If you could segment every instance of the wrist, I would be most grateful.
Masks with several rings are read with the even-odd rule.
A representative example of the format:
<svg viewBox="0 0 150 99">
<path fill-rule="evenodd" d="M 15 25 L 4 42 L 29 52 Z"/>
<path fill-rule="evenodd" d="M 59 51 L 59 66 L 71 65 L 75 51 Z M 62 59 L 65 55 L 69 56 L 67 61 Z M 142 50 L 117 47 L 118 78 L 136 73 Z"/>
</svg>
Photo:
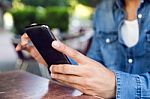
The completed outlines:
<svg viewBox="0 0 150 99">
<path fill-rule="evenodd" d="M 116 77 L 114 72 L 112 72 L 112 92 L 110 96 L 112 97 L 110 98 L 115 98 L 116 96 Z"/>
<path fill-rule="evenodd" d="M 105 97 L 109 98 L 115 98 L 116 96 L 116 78 L 115 73 L 111 71 L 110 76 L 111 80 L 110 78 L 110 85 L 109 90 L 107 95 L 109 95 Z"/>
</svg>

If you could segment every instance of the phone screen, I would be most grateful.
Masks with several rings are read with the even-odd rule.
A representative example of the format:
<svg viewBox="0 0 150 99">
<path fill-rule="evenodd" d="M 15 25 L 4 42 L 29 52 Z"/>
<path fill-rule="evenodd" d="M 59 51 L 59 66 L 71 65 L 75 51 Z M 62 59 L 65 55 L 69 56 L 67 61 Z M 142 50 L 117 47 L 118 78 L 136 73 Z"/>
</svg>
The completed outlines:
<svg viewBox="0 0 150 99">
<path fill-rule="evenodd" d="M 70 64 L 70 62 L 67 57 L 67 56 L 60 52 L 54 49 L 51 45 L 54 40 L 56 40 L 56 39 L 52 33 L 47 25 L 35 25 L 37 26 L 32 26 L 25 28 L 25 31 L 29 37 L 36 48 L 44 59 L 48 65 L 48 69 L 52 64 Z"/>
</svg>

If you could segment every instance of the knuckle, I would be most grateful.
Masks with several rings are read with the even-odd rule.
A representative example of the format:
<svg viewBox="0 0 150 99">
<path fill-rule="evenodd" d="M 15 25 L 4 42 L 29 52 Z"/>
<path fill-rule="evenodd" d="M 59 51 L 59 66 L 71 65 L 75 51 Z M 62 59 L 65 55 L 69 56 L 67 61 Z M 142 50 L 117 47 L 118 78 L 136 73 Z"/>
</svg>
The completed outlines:
<svg viewBox="0 0 150 99">
<path fill-rule="evenodd" d="M 65 45 L 62 43 L 60 43 L 60 49 L 64 51 L 67 49 Z"/>
<path fill-rule="evenodd" d="M 88 87 L 90 86 L 90 80 L 88 79 L 84 79 L 84 84 L 87 88 Z"/>
<path fill-rule="evenodd" d="M 68 69 L 67 66 L 63 65 L 62 66 L 62 73 L 65 73 L 67 70 Z"/>
<path fill-rule="evenodd" d="M 83 70 L 85 70 L 81 73 L 85 76 L 88 77 L 91 75 L 91 69 L 88 69 L 88 67 L 84 67 Z M 92 73 L 92 75 L 93 75 L 93 74 Z"/>
<path fill-rule="evenodd" d="M 78 52 L 72 49 L 71 51 L 70 49 L 70 55 L 73 57 L 77 57 L 78 56 Z"/>
<path fill-rule="evenodd" d="M 81 91 L 85 93 L 87 93 L 87 91 L 86 87 L 81 87 Z"/>
<path fill-rule="evenodd" d="M 85 79 L 81 90 L 82 90 L 82 92 L 86 93 L 86 94 L 90 92 L 88 91 L 92 88 L 90 88 L 90 83 L 88 79 Z"/>
<path fill-rule="evenodd" d="M 52 72 L 57 72 L 58 71 L 58 67 L 53 65 L 51 67 Z"/>
</svg>

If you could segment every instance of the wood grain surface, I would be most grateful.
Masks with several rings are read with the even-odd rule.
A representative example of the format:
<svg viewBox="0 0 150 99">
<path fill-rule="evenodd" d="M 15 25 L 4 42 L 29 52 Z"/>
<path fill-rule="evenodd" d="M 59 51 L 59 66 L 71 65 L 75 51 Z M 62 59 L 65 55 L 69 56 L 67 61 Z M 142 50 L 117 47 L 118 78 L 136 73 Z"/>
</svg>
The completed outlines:
<svg viewBox="0 0 150 99">
<path fill-rule="evenodd" d="M 72 96 L 72 95 L 75 90 L 71 88 L 63 86 L 47 79 L 22 71 L 11 71 L 13 72 L 1 73 L 0 76 L 0 99 L 97 99 L 97 98 L 90 96 L 85 95 L 79 96 Z"/>
</svg>

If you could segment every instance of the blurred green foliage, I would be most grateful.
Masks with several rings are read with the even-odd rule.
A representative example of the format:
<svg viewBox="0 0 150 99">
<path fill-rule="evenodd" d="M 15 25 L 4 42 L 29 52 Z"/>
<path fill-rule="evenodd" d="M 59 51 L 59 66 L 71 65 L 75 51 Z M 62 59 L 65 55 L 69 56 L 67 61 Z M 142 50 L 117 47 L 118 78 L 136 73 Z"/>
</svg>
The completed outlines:
<svg viewBox="0 0 150 99">
<path fill-rule="evenodd" d="M 68 0 L 22 0 L 20 1 L 27 5 L 36 6 L 48 7 L 51 6 L 68 6 L 69 5 Z"/>
<path fill-rule="evenodd" d="M 50 26 L 50 28 L 58 28 L 62 31 L 66 31 L 68 30 L 69 18 L 69 8 L 65 7 L 59 7 L 61 6 L 55 7 L 48 7 L 46 8 L 38 7 L 27 6 L 21 9 L 11 9 L 10 12 L 12 14 L 14 22 L 14 29 L 16 34 L 21 34 L 21 36 L 24 32 L 24 27 L 33 23 L 44 24 L 46 24 Z"/>
<path fill-rule="evenodd" d="M 27 5 L 38 6 L 46 7 L 51 6 L 69 6 L 71 1 L 76 1 L 83 4 L 87 6 L 95 6 L 96 4 L 97 3 L 101 1 L 102 0 L 22 0 L 20 1 Z"/>
<path fill-rule="evenodd" d="M 103 0 L 78 0 L 78 2 L 84 5 L 92 7 L 95 7 L 98 3 L 102 1 Z"/>
<path fill-rule="evenodd" d="M 69 20 L 69 8 L 65 7 L 59 7 L 61 6 L 57 7 L 50 7 L 46 8 L 46 19 L 45 17 L 46 21 L 45 19 L 46 22 L 44 23 L 48 24 L 51 28 L 58 28 L 62 31 L 67 31 L 68 30 Z"/>
<path fill-rule="evenodd" d="M 69 3 L 70 5 L 70 0 L 13 0 L 13 6 L 10 10 L 9 12 L 12 14 L 14 22 L 14 33 L 22 35 L 24 32 L 24 27 L 33 23 L 41 24 L 45 24 L 49 25 L 50 28 L 59 28 L 60 30 L 60 31 L 64 32 L 68 30 L 69 20 L 69 16 L 70 8 Z"/>
<path fill-rule="evenodd" d="M 24 28 L 25 26 L 30 24 L 31 23 L 35 22 L 36 20 L 36 9 L 32 7 L 27 7 L 24 9 L 11 9 L 10 12 L 12 14 L 14 22 L 14 32 L 17 34 L 22 34 L 24 32 Z"/>
<path fill-rule="evenodd" d="M 14 31 L 16 34 L 20 34 L 24 33 L 24 27 L 31 24 L 31 23 L 46 24 L 50 26 L 50 28 L 59 28 L 60 30 L 60 31 L 64 32 L 68 30 L 69 20 L 69 13 L 71 12 L 74 5 L 71 3 L 77 4 L 78 2 L 86 5 L 90 5 L 91 3 L 91 1 L 96 1 L 94 0 L 14 0 L 15 4 L 14 4 L 12 9 L 10 11 L 11 15 L 12 14 L 14 21 Z"/>
</svg>

